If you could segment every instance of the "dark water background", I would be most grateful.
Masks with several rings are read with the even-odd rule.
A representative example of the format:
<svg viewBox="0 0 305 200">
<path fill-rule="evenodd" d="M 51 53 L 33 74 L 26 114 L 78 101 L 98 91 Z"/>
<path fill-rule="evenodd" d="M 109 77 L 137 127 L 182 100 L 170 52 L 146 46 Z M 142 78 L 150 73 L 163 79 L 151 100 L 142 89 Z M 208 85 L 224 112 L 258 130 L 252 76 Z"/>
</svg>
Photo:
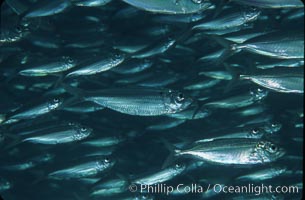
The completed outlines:
<svg viewBox="0 0 305 200">
<path fill-rule="evenodd" d="M 218 109 L 207 118 L 195 120 L 188 120 L 177 127 L 161 131 L 150 131 L 144 130 L 147 126 L 161 122 L 169 118 L 163 116 L 157 117 L 143 117 L 127 115 L 106 109 L 97 112 L 85 114 L 70 113 L 63 111 L 56 111 L 40 120 L 22 121 L 20 130 L 29 130 L 45 120 L 48 125 L 64 120 L 78 121 L 94 129 L 94 138 L 106 135 L 125 135 L 132 130 L 139 136 L 128 140 L 117 146 L 111 157 L 118 162 L 110 172 L 99 175 L 101 180 L 116 177 L 118 173 L 125 176 L 147 174 L 159 171 L 169 152 L 161 140 L 166 140 L 171 142 L 192 141 L 202 138 L 208 138 L 214 136 L 210 131 L 223 128 L 224 132 L 251 119 L 236 115 L 235 110 Z M 156 41 L 167 36 L 176 37 L 182 32 L 189 28 L 189 24 L 165 24 L 152 22 L 156 15 L 140 10 L 133 12 L 126 17 L 118 17 L 118 12 L 130 6 L 120 2 L 112 2 L 102 8 L 73 8 L 66 12 L 41 20 L 39 26 L 49 26 L 43 23 L 50 23 L 50 32 L 39 28 L 32 32 L 43 37 L 53 37 L 55 33 L 61 35 L 63 40 L 73 42 L 83 38 L 96 41 L 103 40 L 104 44 L 97 47 L 100 54 L 108 53 L 116 41 L 123 41 L 131 44 L 143 40 L 147 42 Z M 0 167 L 9 163 L 20 162 L 39 154 L 50 153 L 55 155 L 54 161 L 42 164 L 31 169 L 20 171 L 12 171 L 0 170 L 0 177 L 5 179 L 12 183 L 12 188 L 1 193 L 4 200 L 34 200 L 101 199 L 105 200 L 131 198 L 129 199 L 147 198 L 128 191 L 114 197 L 100 197 L 94 198 L 89 196 L 92 186 L 84 184 L 77 180 L 50 180 L 47 176 L 50 172 L 67 167 L 72 163 L 82 160 L 84 154 L 99 150 L 95 148 L 84 147 L 78 142 L 74 143 L 51 146 L 27 143 L 22 143 L 11 149 L 0 149 Z M 9 58 L 0 64 L 0 113 L 6 113 L 17 105 L 31 103 L 47 99 L 44 95 L 49 89 L 31 87 L 37 83 L 43 83 L 50 87 L 58 77 L 27 77 L 20 76 L 15 73 L 24 67 L 20 64 L 20 57 L 30 52 L 40 53 L 39 60 L 57 55 L 66 54 L 78 57 L 91 55 L 85 49 L 61 48 L 50 49 L 34 45 L 32 39 L 27 39 L 11 46 L 17 45 L 24 50 L 11 54 Z M 166 53 L 149 58 L 154 61 L 154 66 L 143 73 L 156 72 L 172 78 L 167 72 L 174 71 L 179 80 L 165 87 L 182 90 L 184 86 L 199 80 L 205 80 L 205 76 L 197 76 L 200 71 L 225 70 L 223 66 L 218 66 L 211 64 L 199 64 L 195 62 L 198 58 L 223 48 L 207 37 L 189 46 L 194 52 L 190 54 L 181 53 L 173 48 Z M 287 155 L 303 157 L 303 141 L 295 142 L 290 138 L 297 137 L 303 138 L 303 128 L 294 128 L 295 123 L 302 123 L 302 118 L 297 118 L 295 111 L 291 114 L 288 110 L 303 110 L 303 95 L 274 93 L 270 91 L 269 96 L 262 102 L 268 109 L 256 117 L 270 116 L 272 121 L 282 124 L 282 128 L 278 134 L 279 144 L 287 150 Z M 188 184 L 195 183 L 203 179 L 212 184 L 239 185 L 232 179 L 237 176 L 268 167 L 272 167 L 279 164 L 296 171 L 303 170 L 302 165 L 303 160 L 280 159 L 274 163 L 261 166 L 238 167 L 207 164 L 197 169 L 183 174 L 167 182 L 166 185 Z M 255 85 L 247 82 L 238 85 L 227 94 L 222 93 L 228 82 L 224 80 L 214 87 L 197 92 L 186 92 L 195 99 L 204 96 L 210 97 L 209 102 L 248 92 Z M 111 87 L 124 87 L 114 82 L 125 77 L 110 71 L 93 76 L 90 80 L 82 77 L 75 80 L 81 83 L 79 87 L 90 90 Z M 268 23 L 255 23 L 253 29 L 261 29 L 304 30 L 304 20 L 285 22 L 275 20 L 273 16 L 280 14 L 281 10 L 265 9 L 262 14 L 271 18 Z M 101 24 L 108 26 L 107 31 L 91 35 L 78 35 L 76 31 L 94 27 L 94 23 L 89 25 L 79 23 L 83 17 L 88 15 L 101 17 Z M 273 59 L 244 52 L 236 55 L 229 59 L 228 63 L 237 63 L 247 69 L 247 65 L 258 60 L 267 62 Z M 282 176 L 266 181 L 254 184 L 279 185 L 289 186 L 302 182 L 302 174 L 290 176 Z M 175 199 L 179 200 L 202 199 L 201 194 L 188 194 L 179 196 L 159 194 L 149 194 L 156 199 Z M 147 36 L 144 32 L 150 28 L 169 26 L 170 31 L 157 37 L 153 36 Z M 260 196 L 256 199 L 281 199 L 301 199 L 302 188 L 298 194 L 281 194 L 276 197 L 266 197 Z M 251 199 L 244 194 L 220 194 L 209 199 L 227 199 L 238 196 Z M 17 24 L 17 17 L 12 14 L 8 17 L 2 15 L 1 22 Z M 63 35 L 63 30 L 70 29 L 74 30 L 75 36 Z M 184 163 L 191 163 L 195 160 L 183 158 L 178 161 Z M 208 18 L 212 16 L 212 11 L 206 11 Z M 163 62 L 162 59 L 169 59 L 170 63 Z M 5 145 L 14 141 L 7 139 Z M 4 3 L 1 9 L 8 9 Z M 241 6 L 235 4 L 237 11 Z M 204 189 L 208 185 L 203 183 Z M 17 87 L 19 84 L 25 88 Z"/>
</svg>

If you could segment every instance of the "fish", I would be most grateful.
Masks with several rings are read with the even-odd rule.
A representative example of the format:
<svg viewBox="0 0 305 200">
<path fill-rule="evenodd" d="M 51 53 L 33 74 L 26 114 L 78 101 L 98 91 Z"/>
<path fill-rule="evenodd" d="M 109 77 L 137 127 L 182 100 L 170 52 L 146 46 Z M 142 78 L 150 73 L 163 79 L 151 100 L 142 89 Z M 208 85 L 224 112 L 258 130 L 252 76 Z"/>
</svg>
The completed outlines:
<svg viewBox="0 0 305 200">
<path fill-rule="evenodd" d="M 304 59 L 304 33 L 300 32 L 288 32 L 276 31 L 278 32 L 273 32 L 263 35 L 252 38 L 240 44 L 232 43 L 224 39 L 214 35 L 213 37 L 218 43 L 227 48 L 227 51 L 223 53 L 220 60 L 224 60 L 234 54 L 241 51 L 246 51 L 255 54 L 257 54 L 273 58 L 284 59 Z"/>
<path fill-rule="evenodd" d="M 261 12 L 260 10 L 254 7 L 249 7 L 247 8 L 241 10 L 241 11 L 228 14 L 229 15 L 223 15 L 219 18 L 218 18 L 204 22 L 201 22 L 191 28 L 194 30 L 216 30 L 229 29 L 235 27 L 241 26 L 245 24 L 253 21 L 257 19 Z"/>
<path fill-rule="evenodd" d="M 115 163 L 115 161 L 108 158 L 104 158 L 104 159 L 90 161 L 77 165 L 60 170 L 55 171 L 48 174 L 49 179 L 57 179 L 61 180 L 66 179 L 76 179 L 95 176 L 113 167 Z"/>
<path fill-rule="evenodd" d="M 29 142 L 32 143 L 50 145 L 54 145 L 68 143 L 79 141 L 84 139 L 90 136 L 90 135 L 93 131 L 91 128 L 76 124 L 74 125 L 69 125 L 65 127 L 60 127 L 56 130 L 51 130 L 49 134 L 48 132 L 50 131 L 43 131 L 41 135 L 38 131 L 37 136 L 31 136 L 26 138 L 21 141 L 25 142 Z"/>
<path fill-rule="evenodd" d="M 205 104 L 205 107 L 212 108 L 232 109 L 235 109 L 245 107 L 251 105 L 252 105 L 257 102 L 263 101 L 267 96 L 269 92 L 260 88 L 256 88 L 249 91 L 247 94 L 230 97 L 226 99 L 218 100 L 220 101 L 209 102 Z"/>
<path fill-rule="evenodd" d="M 301 0 L 281 0 L 274 2 L 276 1 L 268 0 L 232 0 L 235 2 L 249 6 L 254 6 L 262 8 L 270 8 L 274 9 L 287 8 L 301 8 L 305 6 Z"/>
<path fill-rule="evenodd" d="M 163 169 L 160 171 L 152 174 L 132 180 L 131 182 L 135 184 L 144 185 L 150 185 L 159 184 L 169 180 L 179 175 L 185 171 L 186 167 L 185 165 L 177 163 L 173 166 Z"/>
<path fill-rule="evenodd" d="M 77 6 L 90 7 L 96 7 L 103 6 L 111 2 L 113 0 L 73 0 L 71 1 L 73 5 Z"/>
<path fill-rule="evenodd" d="M 1 178 L 0 181 L 0 192 L 5 192 L 3 191 L 9 190 L 13 187 L 12 183 L 5 179 Z"/>
<path fill-rule="evenodd" d="M 280 167 L 274 167 L 260 170 L 250 174 L 240 176 L 235 179 L 238 181 L 248 181 L 246 180 L 255 181 L 261 181 L 274 178 L 278 176 L 283 175 L 288 171 L 287 167 L 282 167 L 278 166 Z"/>
<path fill-rule="evenodd" d="M 104 72 L 113 68 L 124 62 L 125 58 L 126 57 L 122 54 L 118 54 L 113 54 L 107 57 L 103 58 L 96 58 L 84 63 L 83 62 L 83 66 L 77 66 L 78 69 L 72 71 L 66 75 L 66 78 L 70 77 L 83 76 L 91 75 L 99 73 Z"/>
<path fill-rule="evenodd" d="M 48 61 L 44 64 L 40 64 L 37 66 L 31 67 L 27 69 L 24 69 L 19 72 L 20 75 L 25 76 L 30 76 L 28 77 L 35 76 L 33 77 L 41 76 L 45 76 L 54 74 L 66 71 L 76 66 L 77 62 L 72 58 L 68 56 L 62 56 L 58 59 L 56 59 Z"/>
<path fill-rule="evenodd" d="M 120 178 L 114 178 L 116 179 L 111 179 L 107 181 L 102 181 L 94 186 L 90 195 L 91 196 L 100 196 L 104 197 L 109 196 L 113 196 L 115 195 L 124 193 L 126 190 L 128 185 L 128 181 Z"/>
<path fill-rule="evenodd" d="M 2 124 L 9 124 L 17 122 L 21 120 L 30 119 L 36 118 L 37 117 L 48 113 L 59 108 L 63 103 L 63 99 L 61 98 L 54 98 L 50 100 L 49 100 L 44 103 L 28 108 L 22 107 L 19 109 L 10 114 L 7 114 L 6 116 L 6 120 L 3 121 Z"/>
<path fill-rule="evenodd" d="M 239 76 L 241 80 L 249 80 L 254 83 L 258 85 L 276 92 L 287 93 L 293 93 L 300 94 L 304 93 L 304 68 L 300 67 L 289 69 L 285 67 L 276 67 L 278 68 L 274 68 L 262 70 L 258 70 L 252 75 L 242 74 Z"/>
<path fill-rule="evenodd" d="M 211 141 L 196 143 L 191 147 L 180 150 L 175 148 L 173 156 L 179 157 L 188 155 L 207 162 L 212 164 L 231 165 L 255 165 L 268 163 L 273 162 L 285 155 L 285 150 L 281 147 L 279 147 L 271 142 L 264 140 L 259 139 L 239 138 L 233 138 L 229 139 L 216 139 Z"/>
<path fill-rule="evenodd" d="M 192 99 L 183 93 L 178 91 L 167 89 L 160 89 L 140 87 L 139 88 L 135 87 L 136 88 L 119 88 L 107 89 L 96 91 L 86 92 L 82 94 L 82 98 L 86 101 L 91 101 L 96 103 L 100 105 L 118 112 L 130 115 L 145 116 L 155 116 L 162 115 L 179 112 L 187 108 L 193 101 Z"/>
<path fill-rule="evenodd" d="M 122 0 L 126 3 L 149 12 L 165 14 L 185 14 L 196 13 L 202 11 L 209 8 L 212 4 L 209 1 L 193 0 L 167 1 L 165 2 L 161 0 L 146 0 L 148 1 L 140 0 Z"/>
<path fill-rule="evenodd" d="M 120 0 L 6 0 L 1 4 L 0 65 L 0 199 L 42 199 L 46 200 L 87 199 L 137 200 L 160 199 L 168 200 L 195 199 L 301 199 L 303 167 L 303 113 L 304 25 L 304 6 L 300 0 L 220 0 Z M 274 188 L 284 183 L 287 187 L 281 194 L 269 193 L 258 186 L 262 185 Z M 236 193 L 230 193 L 232 186 Z"/>
<path fill-rule="evenodd" d="M 43 17 L 50 16 L 61 13 L 67 10 L 71 6 L 71 2 L 68 0 L 55 0 L 51 2 L 49 2 L 39 1 L 39 2 L 35 4 L 23 13 L 21 14 L 22 18 L 30 18 Z"/>
</svg>

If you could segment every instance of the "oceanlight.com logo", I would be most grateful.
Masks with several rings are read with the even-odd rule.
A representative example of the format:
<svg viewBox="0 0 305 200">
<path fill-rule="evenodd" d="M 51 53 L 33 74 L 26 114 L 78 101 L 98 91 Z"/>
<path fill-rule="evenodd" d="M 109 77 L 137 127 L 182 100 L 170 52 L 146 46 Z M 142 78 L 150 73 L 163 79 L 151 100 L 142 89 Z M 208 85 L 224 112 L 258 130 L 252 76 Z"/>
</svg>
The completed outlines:
<svg viewBox="0 0 305 200">
<path fill-rule="evenodd" d="M 257 185 L 251 184 L 239 186 L 229 186 L 222 184 L 208 184 L 207 186 L 203 186 L 196 184 L 184 185 L 186 184 L 179 184 L 175 186 L 163 184 L 145 185 L 146 184 L 137 185 L 133 184 L 128 187 L 131 192 L 137 192 L 155 194 L 162 194 L 169 195 L 173 193 L 189 194 L 204 193 L 210 193 L 221 194 L 219 193 L 228 194 L 250 194 L 259 195 L 267 193 L 276 194 L 299 193 L 299 188 L 296 186 L 281 186 L 263 185 L 265 184 Z"/>
</svg>

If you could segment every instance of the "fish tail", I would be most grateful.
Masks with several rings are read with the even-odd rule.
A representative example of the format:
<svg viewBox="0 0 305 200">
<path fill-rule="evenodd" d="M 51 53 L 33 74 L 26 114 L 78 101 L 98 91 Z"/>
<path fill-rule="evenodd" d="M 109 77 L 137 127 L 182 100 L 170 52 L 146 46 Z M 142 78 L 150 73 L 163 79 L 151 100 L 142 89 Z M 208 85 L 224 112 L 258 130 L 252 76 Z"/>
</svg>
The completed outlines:
<svg viewBox="0 0 305 200">
<path fill-rule="evenodd" d="M 26 5 L 20 0 L 7 0 L 5 1 L 9 6 L 16 14 L 20 16 L 24 15 L 24 14 L 28 9 L 29 7 Z"/>
<path fill-rule="evenodd" d="M 6 114 L 0 114 L 0 125 L 4 123 L 6 120 Z"/>
<path fill-rule="evenodd" d="M 67 84 L 61 83 L 63 84 L 61 84 L 63 88 L 64 88 L 66 92 L 74 96 L 75 97 L 80 98 L 78 99 L 83 99 L 84 95 L 85 92 L 81 89 L 77 88 Z"/>
<path fill-rule="evenodd" d="M 80 102 L 81 101 L 85 100 L 83 99 L 84 95 L 84 91 L 78 88 L 70 86 L 70 85 L 62 83 L 61 85 L 65 90 L 68 93 L 72 95 L 73 95 L 73 97 L 64 101 L 61 107 L 67 107 Z"/>
<path fill-rule="evenodd" d="M 216 41 L 217 43 L 225 48 L 225 50 L 218 58 L 216 62 L 217 65 L 219 65 L 229 58 L 230 57 L 236 53 L 237 53 L 241 50 L 240 49 L 237 44 L 231 41 L 225 39 L 217 35 L 211 35 L 210 37 Z"/>
<path fill-rule="evenodd" d="M 225 93 L 226 93 L 230 92 L 239 79 L 240 75 L 240 73 L 238 72 L 226 63 L 222 64 L 224 65 L 226 69 L 232 76 L 232 78 L 226 86 L 224 92 Z"/>
<path fill-rule="evenodd" d="M 163 169 L 169 166 L 174 162 L 176 158 L 175 157 L 182 151 L 180 150 L 175 148 L 174 145 L 170 144 L 169 142 L 164 139 L 161 139 L 165 146 L 170 152 L 169 156 L 167 157 L 162 166 L 162 170 Z"/>
</svg>

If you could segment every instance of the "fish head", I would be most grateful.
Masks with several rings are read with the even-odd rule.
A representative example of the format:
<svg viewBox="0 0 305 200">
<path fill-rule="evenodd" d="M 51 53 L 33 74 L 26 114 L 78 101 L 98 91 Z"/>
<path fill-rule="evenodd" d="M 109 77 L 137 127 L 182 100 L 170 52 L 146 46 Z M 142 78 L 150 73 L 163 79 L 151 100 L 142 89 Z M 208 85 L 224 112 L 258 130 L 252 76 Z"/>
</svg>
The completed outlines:
<svg viewBox="0 0 305 200">
<path fill-rule="evenodd" d="M 8 181 L 4 179 L 0 179 L 0 190 L 2 190 L 2 191 L 10 189 L 12 186 L 12 184 Z"/>
<path fill-rule="evenodd" d="M 282 124 L 275 122 L 270 122 L 272 123 L 268 123 L 264 128 L 267 133 L 272 134 L 277 132 L 282 128 Z"/>
<path fill-rule="evenodd" d="M 52 110 L 57 109 L 61 104 L 62 106 L 63 100 L 61 98 L 54 98 L 48 102 L 48 106 L 49 110 Z"/>
<path fill-rule="evenodd" d="M 112 158 L 108 157 L 106 157 L 102 158 L 103 159 L 97 161 L 96 163 L 97 167 L 98 170 L 101 171 L 108 169 L 114 166 L 115 162 L 116 161 Z"/>
<path fill-rule="evenodd" d="M 254 138 L 258 139 L 263 137 L 265 133 L 265 131 L 263 129 L 255 127 L 255 128 L 250 129 L 249 132 L 249 138 Z"/>
<path fill-rule="evenodd" d="M 169 96 L 169 103 L 166 105 L 168 106 L 171 113 L 175 113 L 186 109 L 187 108 L 193 103 L 193 99 L 190 97 L 189 97 L 183 93 L 178 91 L 172 91 L 170 90 L 167 95 Z"/>
<path fill-rule="evenodd" d="M 260 15 L 261 11 L 261 10 L 256 7 L 247 7 L 243 13 L 243 17 L 245 21 L 250 21 L 254 20 Z"/>
<path fill-rule="evenodd" d="M 76 134 L 74 136 L 76 141 L 77 140 L 81 140 L 88 137 L 93 131 L 93 129 L 85 126 L 76 126 Z"/>
<path fill-rule="evenodd" d="M 137 200 L 154 200 L 154 197 L 149 194 L 139 194 L 135 196 L 134 199 Z"/>
<path fill-rule="evenodd" d="M 176 163 L 171 167 L 174 172 L 172 173 L 175 175 L 177 175 L 183 172 L 187 167 L 185 164 L 181 163 Z"/>
<path fill-rule="evenodd" d="M 284 156 L 286 152 L 284 149 L 271 142 L 267 141 L 259 141 L 256 146 L 255 151 L 257 151 L 259 156 L 262 160 L 262 162 L 272 162 Z"/>
<path fill-rule="evenodd" d="M 62 56 L 62 58 L 64 62 L 66 67 L 76 66 L 77 63 L 76 60 L 69 56 Z"/>
<path fill-rule="evenodd" d="M 260 101 L 267 97 L 268 93 L 268 91 L 261 88 L 254 88 L 256 89 L 251 89 L 250 94 L 252 97 L 254 101 Z"/>
<path fill-rule="evenodd" d="M 115 65 L 115 64 L 123 62 L 126 56 L 125 55 L 125 54 L 118 52 L 114 53 L 113 54 L 111 57 L 112 57 L 111 62 L 112 63 Z"/>
</svg>

